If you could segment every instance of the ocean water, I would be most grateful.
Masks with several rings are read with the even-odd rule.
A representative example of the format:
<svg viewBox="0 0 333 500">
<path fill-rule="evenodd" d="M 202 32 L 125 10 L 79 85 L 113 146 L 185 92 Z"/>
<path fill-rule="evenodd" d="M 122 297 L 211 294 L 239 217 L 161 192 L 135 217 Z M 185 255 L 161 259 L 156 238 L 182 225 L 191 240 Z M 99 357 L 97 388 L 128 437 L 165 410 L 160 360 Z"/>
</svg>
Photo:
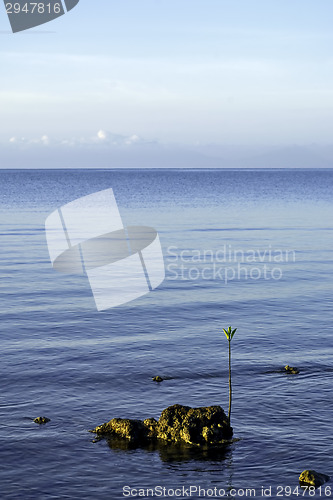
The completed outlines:
<svg viewBox="0 0 333 500">
<path fill-rule="evenodd" d="M 264 498 L 296 497 L 299 473 L 308 467 L 333 476 L 332 399 L 333 358 L 333 170 L 30 170 L 0 170 L 0 273 L 1 386 L 0 399 L 0 499 L 40 500 L 65 499 L 111 500 L 134 496 L 139 488 L 164 488 L 167 495 L 185 499 L 190 492 L 193 498 L 212 497 L 222 498 L 223 491 L 231 498 L 247 497 Z M 56 208 L 79 197 L 112 187 L 125 224 L 153 226 L 159 233 L 165 259 L 166 279 L 158 289 L 128 304 L 98 313 L 86 277 L 56 273 L 50 264 L 44 229 L 45 218 Z M 120 442 L 94 441 L 88 430 L 114 417 L 157 418 L 165 407 L 177 403 L 195 407 L 218 404 L 228 410 L 228 345 L 221 329 L 230 325 L 238 329 L 232 343 L 233 389 L 232 422 L 235 440 L 225 449 L 209 453 L 170 446 L 135 448 Z M 292 377 L 280 371 L 287 364 L 300 368 L 300 374 Z M 40 427 L 32 419 L 45 415 L 52 421 Z M 331 482 L 314 496 L 329 498 Z M 166 378 L 160 385 L 151 381 L 155 374 Z M 163 490 L 154 489 L 155 497 Z"/>
</svg>

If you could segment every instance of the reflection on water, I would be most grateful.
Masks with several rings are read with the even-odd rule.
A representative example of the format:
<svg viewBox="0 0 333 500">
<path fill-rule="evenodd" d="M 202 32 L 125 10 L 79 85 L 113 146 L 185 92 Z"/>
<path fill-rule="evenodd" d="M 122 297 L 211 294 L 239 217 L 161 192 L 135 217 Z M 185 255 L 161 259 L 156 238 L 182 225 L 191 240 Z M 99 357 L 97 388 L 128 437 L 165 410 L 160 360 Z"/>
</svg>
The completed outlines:
<svg viewBox="0 0 333 500">
<path fill-rule="evenodd" d="M 224 446 L 214 447 L 210 447 L 200 446 L 196 447 L 181 443 L 174 443 L 164 442 L 160 440 L 140 445 L 131 442 L 125 439 L 114 437 L 107 439 L 107 443 L 110 449 L 117 451 L 125 451 L 134 450 L 139 448 L 147 452 L 157 453 L 162 462 L 179 462 L 202 461 L 215 461 L 222 462 L 228 458 L 232 452 L 231 443 Z"/>
</svg>

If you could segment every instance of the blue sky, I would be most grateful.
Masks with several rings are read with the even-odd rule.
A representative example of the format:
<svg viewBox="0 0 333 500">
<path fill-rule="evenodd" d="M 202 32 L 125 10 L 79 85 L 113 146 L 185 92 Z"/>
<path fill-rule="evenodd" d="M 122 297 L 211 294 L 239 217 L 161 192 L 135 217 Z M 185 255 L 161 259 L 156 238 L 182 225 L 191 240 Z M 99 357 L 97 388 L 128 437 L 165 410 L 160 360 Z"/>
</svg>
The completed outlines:
<svg viewBox="0 0 333 500">
<path fill-rule="evenodd" d="M 323 0 L 319 3 L 306 0 L 228 0 L 80 0 L 79 4 L 70 12 L 56 20 L 32 30 L 16 34 L 11 33 L 4 7 L 0 11 L 1 70 L 0 83 L 0 143 L 9 156 L 8 149 L 51 148 L 56 155 L 57 148 L 131 147 L 175 144 L 190 148 L 211 144 L 259 147 L 322 144 L 332 144 L 333 116 L 333 5 L 331 0 Z"/>
</svg>

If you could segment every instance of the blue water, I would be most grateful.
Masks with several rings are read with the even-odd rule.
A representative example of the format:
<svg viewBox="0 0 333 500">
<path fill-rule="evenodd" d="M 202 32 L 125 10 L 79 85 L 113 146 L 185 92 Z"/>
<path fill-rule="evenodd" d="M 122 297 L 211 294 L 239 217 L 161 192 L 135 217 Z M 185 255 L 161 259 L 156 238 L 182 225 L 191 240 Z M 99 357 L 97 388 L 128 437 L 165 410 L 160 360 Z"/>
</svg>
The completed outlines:
<svg viewBox="0 0 333 500">
<path fill-rule="evenodd" d="M 168 489 L 195 486 L 203 488 L 234 489 L 255 488 L 256 498 L 262 498 L 261 487 L 272 487 L 271 498 L 279 498 L 277 486 L 297 486 L 299 473 L 307 467 L 333 475 L 332 399 L 333 353 L 333 170 L 227 170 L 23 171 L 0 170 L 0 270 L 1 380 L 0 413 L 0 481 L 1 499 L 81 499 L 102 500 L 123 498 L 123 487 L 150 488 L 160 485 Z M 159 233 L 167 272 L 166 280 L 158 289 L 128 304 L 98 313 L 86 277 L 56 273 L 50 264 L 44 230 L 44 220 L 55 209 L 77 197 L 112 187 L 125 224 L 153 226 Z M 95 442 L 88 430 L 114 417 L 157 418 L 165 407 L 177 403 L 191 406 L 228 405 L 228 372 L 227 343 L 221 329 L 230 325 L 238 329 L 232 343 L 234 442 L 221 452 L 206 454 L 167 446 L 148 448 L 131 448 L 122 443 Z M 287 376 L 279 371 L 286 363 L 300 368 L 299 376 Z M 52 422 L 40 427 L 32 419 L 45 414 Z M 162 384 L 154 384 L 151 379 L 155 374 L 167 378 Z M 230 498 L 242 497 L 240 490 Z M 332 496 L 323 490 L 321 497 Z"/>
</svg>

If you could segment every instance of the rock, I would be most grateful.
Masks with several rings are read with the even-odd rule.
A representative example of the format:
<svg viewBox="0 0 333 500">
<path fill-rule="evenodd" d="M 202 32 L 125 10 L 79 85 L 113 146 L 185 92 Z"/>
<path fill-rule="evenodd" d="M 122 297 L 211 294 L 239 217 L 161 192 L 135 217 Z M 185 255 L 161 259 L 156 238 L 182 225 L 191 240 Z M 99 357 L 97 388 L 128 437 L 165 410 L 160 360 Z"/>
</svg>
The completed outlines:
<svg viewBox="0 0 333 500">
<path fill-rule="evenodd" d="M 34 422 L 38 424 L 45 424 L 51 421 L 50 420 L 50 419 L 46 417 L 38 417 L 34 419 Z"/>
<path fill-rule="evenodd" d="M 92 432 L 96 433 L 98 436 L 110 434 L 113 434 L 126 439 L 133 442 L 144 441 L 148 439 L 149 429 L 145 427 L 144 423 L 139 420 L 128 419 L 114 418 L 108 422 L 101 425 L 95 428 Z"/>
<path fill-rule="evenodd" d="M 289 374 L 298 374 L 299 372 L 298 368 L 289 366 L 290 365 L 286 365 L 284 368 L 285 372 L 287 372 Z"/>
<path fill-rule="evenodd" d="M 233 429 L 229 426 L 227 418 L 223 410 L 220 406 L 216 406 L 197 408 L 192 408 L 176 404 L 164 410 L 163 411 L 158 422 L 158 427 L 157 432 L 158 438 L 174 442 L 183 442 L 194 445 L 200 445 L 204 444 L 213 445 L 221 444 L 232 437 Z"/>
<path fill-rule="evenodd" d="M 317 472 L 313 470 L 305 470 L 299 475 L 299 480 L 301 484 L 315 486 L 315 488 L 317 488 L 322 485 L 330 479 L 331 478 L 327 475 L 320 473 Z"/>
<path fill-rule="evenodd" d="M 175 443 L 185 443 L 191 445 L 199 446 L 203 445 L 210 446 L 216 446 L 224 444 L 232 437 L 233 431 L 223 410 L 220 406 L 216 406 L 197 408 L 192 408 L 176 404 L 163 410 L 158 422 L 153 418 L 148 418 L 143 421 L 137 420 L 115 418 L 91 431 L 99 436 L 113 436 L 123 438 L 133 443 L 143 444 L 158 440 L 167 441 Z"/>
<path fill-rule="evenodd" d="M 156 438 L 157 435 L 158 423 L 154 418 L 148 418 L 143 421 L 143 423 L 146 429 L 147 435 L 147 437 L 152 439 Z"/>
<path fill-rule="evenodd" d="M 232 437 L 232 427 L 229 426 L 227 417 L 220 406 L 210 406 L 199 408 L 190 408 L 189 406 L 173 405 L 163 410 L 158 422 L 153 418 L 148 418 L 143 421 L 119 418 L 114 418 L 108 422 L 97 427 L 89 432 L 93 432 L 99 436 L 114 436 L 127 439 L 129 441 L 136 443 L 145 443 L 149 441 L 159 440 L 168 441 L 175 443 L 185 443 L 197 446 L 205 445 L 210 446 L 214 446 L 223 444 Z"/>
<path fill-rule="evenodd" d="M 163 378 L 159 376 L 154 376 L 152 380 L 156 382 L 162 382 L 164 379 Z"/>
</svg>

